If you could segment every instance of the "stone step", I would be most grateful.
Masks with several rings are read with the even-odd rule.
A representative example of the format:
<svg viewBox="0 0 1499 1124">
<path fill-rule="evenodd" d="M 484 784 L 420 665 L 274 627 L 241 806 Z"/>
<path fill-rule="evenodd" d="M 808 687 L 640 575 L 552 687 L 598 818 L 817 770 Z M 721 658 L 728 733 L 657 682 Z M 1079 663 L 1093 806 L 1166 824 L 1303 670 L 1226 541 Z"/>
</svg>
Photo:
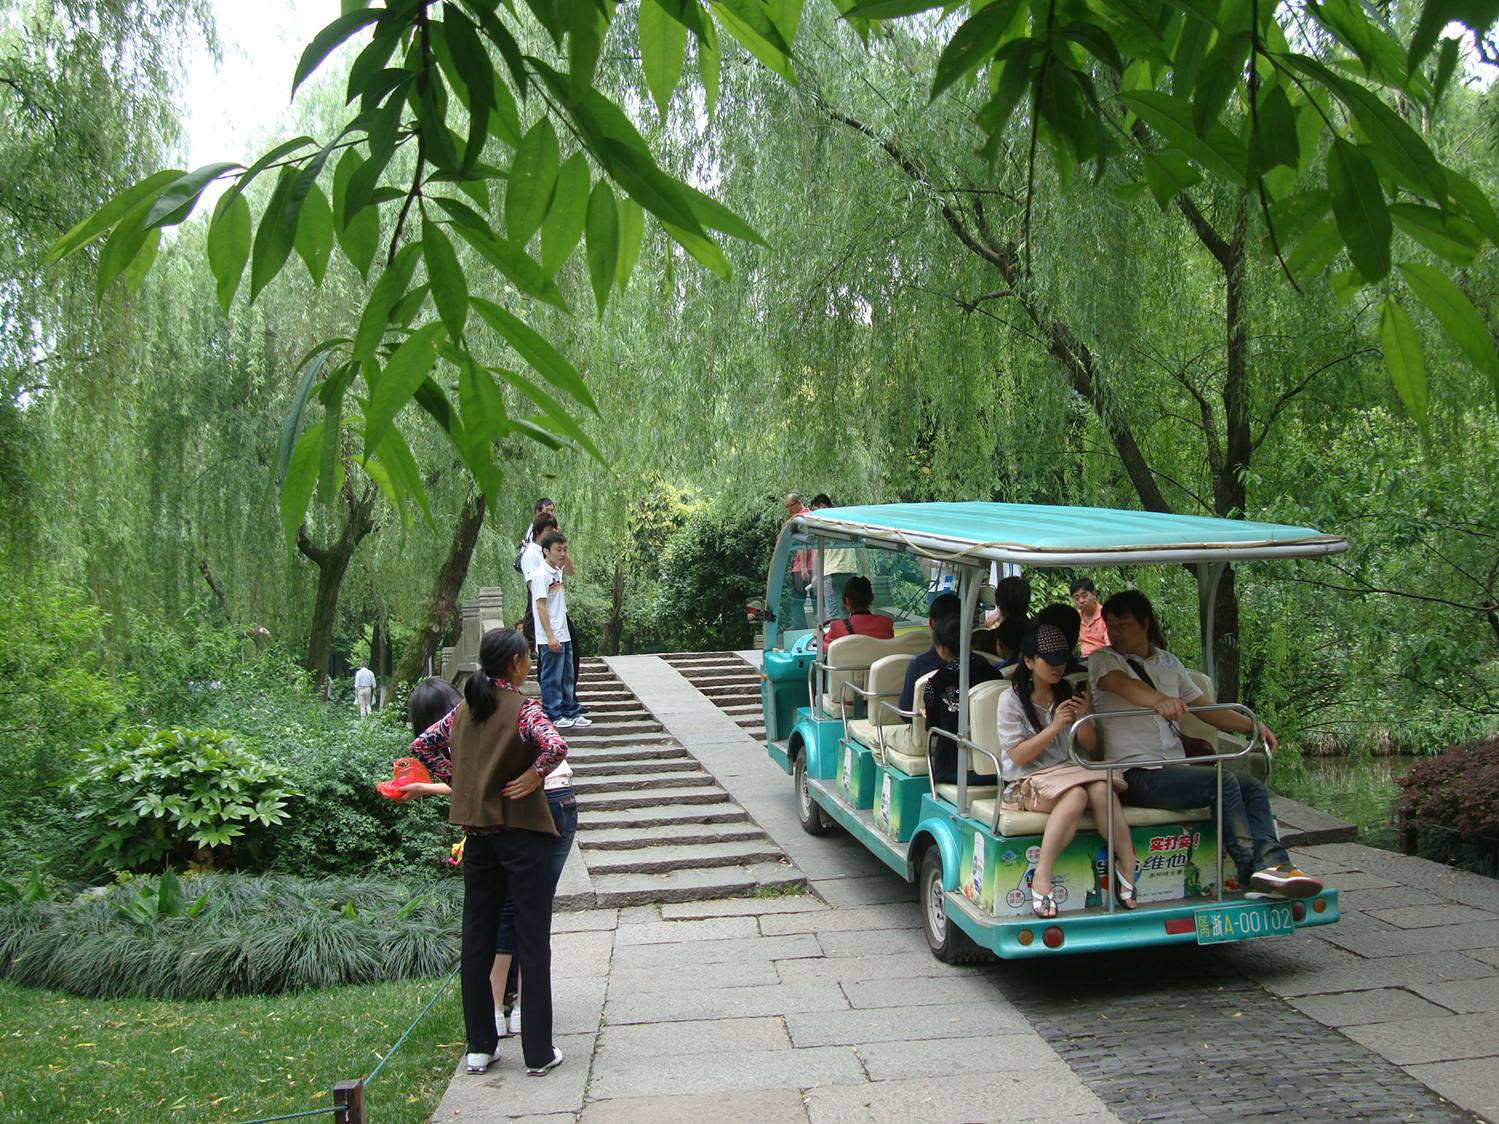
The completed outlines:
<svg viewBox="0 0 1499 1124">
<path fill-rule="evenodd" d="M 758 689 L 736 686 L 721 686 L 703 687 L 696 684 L 692 684 L 705 696 L 716 701 L 724 699 L 732 699 L 736 701 L 753 701 L 759 698 Z"/>
<path fill-rule="evenodd" d="M 777 862 L 785 856 L 769 839 L 758 841 L 737 841 L 702 844 L 659 845 L 627 850 L 594 851 L 587 854 L 586 861 L 591 878 L 597 879 L 600 875 L 633 873 L 644 874 L 659 874 L 671 871 L 741 866 L 746 867 L 762 862 Z"/>
<path fill-rule="evenodd" d="M 614 700 L 598 701 L 593 702 L 589 708 L 592 716 L 604 713 L 610 713 L 631 714 L 629 713 L 649 714 L 632 695 L 631 697 Z"/>
<path fill-rule="evenodd" d="M 655 745 L 670 744 L 670 737 L 662 732 L 624 733 L 597 732 L 591 727 L 585 728 L 571 728 L 560 731 L 570 746 L 614 746 Z"/>
<path fill-rule="evenodd" d="M 580 823 L 577 837 L 580 848 L 587 851 L 636 850 L 644 843 L 664 845 L 702 844 L 765 839 L 764 832 L 753 822 L 706 823 L 687 822 L 656 825 L 648 830 L 626 827 L 611 827 L 593 828 L 586 822 Z"/>
<path fill-rule="evenodd" d="M 696 825 L 749 822 L 749 816 L 740 806 L 732 802 L 720 791 L 718 801 L 711 803 L 679 803 L 661 802 L 655 806 L 648 804 L 623 807 L 606 807 L 591 801 L 580 816 L 579 832 L 623 828 L 638 831 L 645 829 L 684 824 Z"/>
<path fill-rule="evenodd" d="M 758 714 L 764 709 L 758 700 L 753 703 L 732 703 L 719 705 L 719 709 L 730 715 L 747 714 L 751 713 Z"/>
<path fill-rule="evenodd" d="M 659 806 L 721 803 L 726 797 L 725 791 L 715 784 L 654 788 L 613 792 L 592 792 L 579 802 L 584 814 L 595 810 L 612 811 L 649 809 Z"/>
<path fill-rule="evenodd" d="M 762 862 L 746 867 L 724 867 L 704 869 L 677 870 L 662 874 L 602 874 L 592 877 L 597 907 L 615 907 L 662 902 L 696 901 L 715 898 L 751 896 L 762 888 L 778 890 L 806 887 L 805 876 L 789 865 L 773 862 Z"/>
<path fill-rule="evenodd" d="M 693 769 L 696 765 L 694 759 L 684 755 L 673 758 L 603 762 L 570 760 L 574 775 L 579 778 L 614 777 L 623 774 L 668 774 Z"/>
<path fill-rule="evenodd" d="M 706 691 L 718 688 L 733 688 L 737 690 L 758 690 L 758 680 L 748 680 L 744 677 L 734 676 L 694 676 L 687 677 L 691 683 L 701 691 Z"/>
<path fill-rule="evenodd" d="M 590 725 L 583 727 L 565 727 L 560 729 L 561 733 L 570 740 L 574 737 L 618 737 L 647 734 L 653 735 L 658 740 L 664 740 L 664 729 L 660 723 L 655 721 L 641 721 L 619 722 L 609 720 L 607 716 L 590 716 Z"/>
<path fill-rule="evenodd" d="M 693 787 L 711 782 L 713 777 L 699 767 L 687 769 L 680 768 L 675 771 L 663 773 L 637 772 L 632 769 L 623 769 L 611 774 L 578 776 L 573 787 L 581 794 L 641 791 L 651 789 Z"/>
<path fill-rule="evenodd" d="M 681 747 L 673 745 L 659 745 L 620 749 L 605 747 L 578 746 L 570 744 L 568 758 L 575 766 L 579 764 L 599 764 L 622 765 L 638 762 L 678 759 L 692 760 Z"/>
</svg>

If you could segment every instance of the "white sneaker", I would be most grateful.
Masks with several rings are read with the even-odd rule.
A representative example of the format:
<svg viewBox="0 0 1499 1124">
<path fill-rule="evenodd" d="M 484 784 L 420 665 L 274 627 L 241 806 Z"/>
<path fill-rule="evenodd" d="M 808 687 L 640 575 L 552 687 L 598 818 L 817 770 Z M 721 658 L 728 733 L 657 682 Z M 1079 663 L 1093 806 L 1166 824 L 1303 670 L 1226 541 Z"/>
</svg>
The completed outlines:
<svg viewBox="0 0 1499 1124">
<path fill-rule="evenodd" d="M 547 1063 L 540 1067 L 528 1067 L 526 1072 L 528 1076 L 542 1076 L 552 1069 L 560 1065 L 564 1061 L 562 1052 L 554 1046 L 552 1059 Z"/>
<path fill-rule="evenodd" d="M 521 1008 L 518 1006 L 513 1007 L 508 1020 L 508 1033 L 513 1036 L 521 1034 Z"/>
<path fill-rule="evenodd" d="M 476 1075 L 483 1074 L 492 1063 L 498 1059 L 498 1052 L 492 1054 L 484 1053 L 470 1053 L 466 1055 L 465 1068 L 467 1073 Z"/>
<path fill-rule="evenodd" d="M 593 724 L 592 720 L 584 716 L 580 715 L 568 721 L 571 726 L 576 727 L 587 727 Z"/>
<path fill-rule="evenodd" d="M 501 1039 L 511 1036 L 512 1032 L 509 1030 L 507 1018 L 502 1010 L 497 1009 L 495 1016 L 495 1024 L 497 1033 Z"/>
<path fill-rule="evenodd" d="M 576 720 L 571 718 L 563 717 L 552 721 L 554 728 L 570 728 L 576 724 Z"/>
</svg>

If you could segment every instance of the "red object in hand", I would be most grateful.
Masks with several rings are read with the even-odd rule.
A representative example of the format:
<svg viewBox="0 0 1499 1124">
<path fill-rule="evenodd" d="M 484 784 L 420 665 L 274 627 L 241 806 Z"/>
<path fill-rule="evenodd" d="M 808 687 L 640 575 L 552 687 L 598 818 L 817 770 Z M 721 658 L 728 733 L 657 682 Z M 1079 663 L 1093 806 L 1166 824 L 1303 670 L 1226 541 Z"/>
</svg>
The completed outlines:
<svg viewBox="0 0 1499 1124">
<path fill-rule="evenodd" d="M 412 783 L 432 783 L 431 775 L 425 766 L 416 758 L 406 757 L 393 762 L 393 779 L 378 782 L 375 787 L 381 795 L 396 801 L 404 801 L 407 797 L 404 791 L 405 785 Z"/>
</svg>

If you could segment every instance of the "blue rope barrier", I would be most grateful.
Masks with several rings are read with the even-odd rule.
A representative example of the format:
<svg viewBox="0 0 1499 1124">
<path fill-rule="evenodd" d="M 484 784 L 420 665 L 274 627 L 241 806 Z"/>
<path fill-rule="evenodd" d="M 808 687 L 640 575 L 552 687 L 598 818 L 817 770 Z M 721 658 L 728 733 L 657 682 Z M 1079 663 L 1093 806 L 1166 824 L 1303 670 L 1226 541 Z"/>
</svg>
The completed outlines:
<svg viewBox="0 0 1499 1124">
<path fill-rule="evenodd" d="M 421 1020 L 431 1009 L 458 973 L 461 966 L 461 961 L 456 963 L 431 997 L 391 1048 L 379 1061 L 362 1083 L 367 1086 L 373 1082 L 380 1071 L 406 1040 Z"/>
</svg>

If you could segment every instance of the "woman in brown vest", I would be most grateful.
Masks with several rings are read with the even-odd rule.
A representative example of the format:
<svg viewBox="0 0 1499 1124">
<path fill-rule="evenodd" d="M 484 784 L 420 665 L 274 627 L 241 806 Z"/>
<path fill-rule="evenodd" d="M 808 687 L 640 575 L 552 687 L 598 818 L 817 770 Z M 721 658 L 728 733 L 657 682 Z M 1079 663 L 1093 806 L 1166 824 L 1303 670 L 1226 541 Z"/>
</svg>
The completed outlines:
<svg viewBox="0 0 1499 1124">
<path fill-rule="evenodd" d="M 480 643 L 480 671 L 467 679 L 462 705 L 416 738 L 411 748 L 438 781 L 448 781 L 452 791 L 450 820 L 466 833 L 463 866 L 465 884 L 461 982 L 468 1046 L 466 1069 L 481 1074 L 497 1057 L 498 1035 L 489 976 L 494 961 L 500 910 L 508 895 L 514 903 L 517 953 L 526 993 L 526 1016 L 522 1026 L 522 1049 L 529 1075 L 542 1075 L 562 1062 L 562 1053 L 553 1046 L 550 968 L 550 930 L 553 892 L 552 853 L 557 831 L 543 789 L 543 778 L 566 756 L 567 748 L 535 700 L 520 695 L 531 664 L 528 642 L 516 629 L 492 629 Z"/>
</svg>

